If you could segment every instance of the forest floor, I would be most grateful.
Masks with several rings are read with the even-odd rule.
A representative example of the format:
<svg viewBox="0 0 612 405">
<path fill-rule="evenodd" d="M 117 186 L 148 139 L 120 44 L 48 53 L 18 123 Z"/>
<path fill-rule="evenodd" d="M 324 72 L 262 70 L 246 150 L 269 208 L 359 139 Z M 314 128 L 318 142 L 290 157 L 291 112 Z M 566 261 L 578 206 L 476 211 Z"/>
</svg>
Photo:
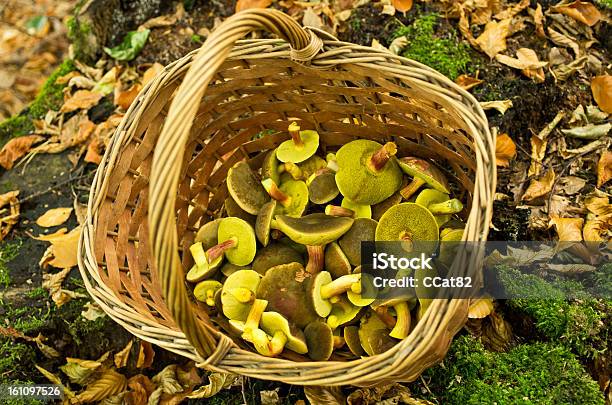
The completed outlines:
<svg viewBox="0 0 612 405">
<path fill-rule="evenodd" d="M 125 11 L 125 18 L 104 45 L 116 47 L 129 32 L 144 24 L 151 30 L 142 48 L 128 61 L 117 61 L 102 52 L 87 65 L 70 61 L 69 44 L 78 56 L 84 27 L 74 27 L 74 1 L 30 1 L 28 8 L 18 7 L 24 1 L 10 0 L 0 7 L 0 122 L 0 148 L 17 139 L 34 136 L 0 156 L 0 200 L 17 206 L 18 218 L 0 221 L 3 238 L 0 250 L 0 383 L 32 382 L 45 383 L 56 377 L 82 402 L 131 403 L 198 403 L 203 400 L 185 398 L 196 386 L 208 384 L 207 373 L 197 372 L 188 360 L 136 339 L 107 316 L 89 299 L 77 267 L 59 273 L 45 253 L 50 243 L 37 236 L 79 227 L 95 170 L 111 132 L 145 81 L 160 68 L 202 45 L 212 29 L 235 12 L 235 1 L 206 1 L 164 2 L 144 18 Z M 552 9 L 553 1 L 500 2 L 499 9 L 475 9 L 461 1 L 471 23 L 470 33 L 462 32 L 459 13 L 451 1 L 415 2 L 407 13 L 388 9 L 408 2 L 349 0 L 305 2 L 286 0 L 271 4 L 305 23 L 331 32 L 341 40 L 369 46 L 382 46 L 433 67 L 459 83 L 478 82 L 470 91 L 480 102 L 498 102 L 507 109 L 485 109 L 491 126 L 504 135 L 504 149 L 498 148 L 498 186 L 489 240 L 563 240 L 565 231 L 586 235 L 586 224 L 594 220 L 599 236 L 610 239 L 612 211 L 608 201 L 605 215 L 593 211 L 588 199 L 610 197 L 612 168 L 609 115 L 596 108 L 609 109 L 612 85 L 607 81 L 607 107 L 593 97 L 592 77 L 610 75 L 612 59 L 612 23 L 609 0 L 593 3 L 600 16 L 592 26 Z M 485 401 L 501 403 L 553 403 L 570 398 L 589 404 L 611 403 L 612 295 L 600 300 L 585 293 L 580 299 L 541 301 L 496 301 L 495 310 L 488 318 L 471 320 L 455 340 L 445 362 L 428 370 L 416 382 L 361 390 L 351 387 L 323 392 L 246 378 L 226 381 L 226 388 L 205 401 L 212 403 L 297 403 L 326 393 L 354 404 L 379 403 L 474 403 Z M 499 23 L 511 19 L 509 33 L 492 35 L 489 42 L 503 41 L 506 48 L 493 52 L 489 46 L 470 44 L 469 35 L 479 39 L 491 21 Z M 50 209 L 65 207 L 69 219 L 42 227 L 36 221 Z M 610 289 L 612 270 L 608 257 L 598 269 Z M 527 62 L 514 58 L 523 47 L 534 51 L 537 59 Z M 529 66 L 516 69 L 494 56 L 501 53 Z M 83 89 L 100 91 L 94 100 L 76 94 Z M 557 280 L 551 288 L 563 291 L 571 277 Z M 581 224 L 556 222 L 560 218 L 582 219 Z M 594 11 L 590 9 L 580 15 L 590 24 Z M 214 392 L 222 388 L 213 377 L 208 388 Z M 183 387 L 173 391 L 163 384 L 174 381 Z M 544 22 L 538 22 L 538 10 L 543 11 Z M 71 110 L 64 108 L 71 101 L 78 106 Z M 552 121 L 555 128 L 541 136 Z M 539 61 L 549 62 L 542 68 L 535 67 Z M 108 380 L 101 389 L 94 382 Z M 99 360 L 92 365 L 81 360 Z"/>
</svg>

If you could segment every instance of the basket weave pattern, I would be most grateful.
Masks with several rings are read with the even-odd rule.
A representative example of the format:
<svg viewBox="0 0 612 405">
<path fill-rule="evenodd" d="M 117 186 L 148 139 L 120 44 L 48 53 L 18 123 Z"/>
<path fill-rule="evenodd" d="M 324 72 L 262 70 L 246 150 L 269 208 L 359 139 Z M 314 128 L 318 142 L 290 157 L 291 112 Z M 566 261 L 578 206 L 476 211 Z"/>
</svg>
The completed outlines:
<svg viewBox="0 0 612 405">
<path fill-rule="evenodd" d="M 300 358 L 267 358 L 248 350 L 244 343 L 226 336 L 209 318 L 204 307 L 192 298 L 184 274 L 193 265 L 188 250 L 199 227 L 221 213 L 228 194 L 225 179 L 229 168 L 245 158 L 255 169 L 268 151 L 290 137 L 285 131 L 290 121 L 297 121 L 302 128 L 319 131 L 321 148 L 332 150 L 356 138 L 397 142 L 399 156 L 417 156 L 434 160 L 446 170 L 460 197 L 470 202 L 464 240 L 486 240 L 495 185 L 494 140 L 488 128 L 486 117 L 475 99 L 441 74 L 416 62 L 381 50 L 345 43 L 318 32 L 303 29 L 289 17 L 275 10 L 247 10 L 228 19 L 211 35 L 202 48 L 169 65 L 143 89 L 126 114 L 116 132 L 99 167 L 91 189 L 87 219 L 79 244 L 79 266 L 89 293 L 114 320 L 140 338 L 196 361 L 203 368 L 304 385 L 369 385 L 387 381 L 407 381 L 415 379 L 427 367 L 443 359 L 453 336 L 466 321 L 467 300 L 435 300 L 410 335 L 384 354 L 348 361 L 307 362 Z M 262 28 L 283 39 L 240 40 L 249 33 Z M 477 267 L 480 256 L 463 252 L 457 260 Z"/>
</svg>

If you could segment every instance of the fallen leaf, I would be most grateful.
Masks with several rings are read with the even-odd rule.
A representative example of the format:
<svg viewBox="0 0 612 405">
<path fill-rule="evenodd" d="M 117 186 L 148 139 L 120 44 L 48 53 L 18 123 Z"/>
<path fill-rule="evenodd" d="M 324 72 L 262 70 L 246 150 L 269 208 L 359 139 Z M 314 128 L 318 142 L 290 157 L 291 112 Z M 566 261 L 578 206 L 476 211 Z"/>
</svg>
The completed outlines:
<svg viewBox="0 0 612 405">
<path fill-rule="evenodd" d="M 544 66 L 548 65 L 548 62 L 544 62 L 539 61 L 538 57 L 534 50 L 527 48 L 519 48 L 516 54 L 518 59 L 526 64 L 531 64 L 531 66 L 523 68 L 522 72 L 525 76 L 533 80 L 538 83 L 543 83 L 545 79 L 545 76 L 543 68 Z"/>
<path fill-rule="evenodd" d="M 118 68 L 114 67 L 104 74 L 104 75 L 99 81 L 94 84 L 92 91 L 99 93 L 105 96 L 113 92 L 117 81 L 117 76 Z"/>
<path fill-rule="evenodd" d="M 608 113 L 601 111 L 598 107 L 593 105 L 590 105 L 586 107 L 586 116 L 588 121 L 594 123 L 598 123 L 603 121 L 607 119 L 609 115 Z"/>
<path fill-rule="evenodd" d="M 83 310 L 81 312 L 81 316 L 86 319 L 90 321 L 94 321 L 99 318 L 107 316 L 106 314 L 98 304 L 94 302 L 88 302 L 83 306 Z"/>
<path fill-rule="evenodd" d="M 174 394 L 184 391 L 183 387 L 177 379 L 176 373 L 177 364 L 167 366 L 161 371 L 152 378 L 152 382 L 156 384 L 161 391 L 162 392 L 168 394 Z"/>
<path fill-rule="evenodd" d="M 486 317 L 490 315 L 493 311 L 493 300 L 489 298 L 481 298 L 475 300 L 471 302 L 468 311 L 468 318 L 475 319 L 481 319 Z"/>
<path fill-rule="evenodd" d="M 570 218 L 552 217 L 551 220 L 552 224 L 556 227 L 557 232 L 560 241 L 567 242 L 575 242 L 582 241 L 582 230 L 584 219 L 582 218 Z"/>
<path fill-rule="evenodd" d="M 476 77 L 472 77 L 466 74 L 462 74 L 455 79 L 455 83 L 459 85 L 461 87 L 466 90 L 468 90 L 484 82 L 483 80 L 479 79 Z"/>
<path fill-rule="evenodd" d="M 346 404 L 346 398 L 343 393 L 340 387 L 334 386 L 304 386 L 304 393 L 306 397 L 310 404 L 325 405 L 341 405 Z"/>
<path fill-rule="evenodd" d="M 543 139 L 535 135 L 531 135 L 531 144 L 532 150 L 530 167 L 528 171 L 528 176 L 539 175 L 541 171 L 542 167 L 542 162 L 544 158 L 546 151 L 547 146 L 547 142 L 546 138 Z"/>
<path fill-rule="evenodd" d="M 346 403 L 349 405 L 374 404 L 398 404 L 400 403 L 418 405 L 429 405 L 433 403 L 425 400 L 416 399 L 412 397 L 409 388 L 398 383 L 388 383 L 390 384 L 380 385 L 369 388 L 360 388 L 351 393 L 347 398 Z"/>
<path fill-rule="evenodd" d="M 81 109 L 87 110 L 96 105 L 101 100 L 103 96 L 101 93 L 88 90 L 78 90 L 70 97 L 65 101 L 60 110 L 60 112 L 66 113 Z"/>
<path fill-rule="evenodd" d="M 482 334 L 480 338 L 483 344 L 487 349 L 499 352 L 503 352 L 507 351 L 511 344 L 513 337 L 511 326 L 509 322 L 503 319 L 501 315 L 494 312 L 488 317 L 488 322 L 484 323 L 482 330 Z"/>
<path fill-rule="evenodd" d="M 177 5 L 177 11 L 173 14 L 163 15 L 150 19 L 143 24 L 139 26 L 139 29 L 147 29 L 171 26 L 175 24 L 183 18 L 185 12 L 183 3 L 179 2 Z"/>
<path fill-rule="evenodd" d="M 213 396 L 223 389 L 227 389 L 234 385 L 240 378 L 240 377 L 234 374 L 226 373 L 220 373 L 214 372 L 209 374 L 209 383 L 206 385 L 200 387 L 189 394 L 187 398 L 208 398 Z"/>
<path fill-rule="evenodd" d="M 549 193 L 551 190 L 555 180 L 555 175 L 554 170 L 550 169 L 542 176 L 538 179 L 533 179 L 524 194 L 522 200 L 526 201 L 530 201 L 536 198 L 541 197 Z"/>
<path fill-rule="evenodd" d="M 568 209 L 571 205 L 571 200 L 567 197 L 557 195 L 553 195 L 550 199 L 550 204 L 547 210 L 549 217 L 555 216 L 559 216 L 567 214 Z M 546 218 L 545 223 L 541 223 L 540 229 L 548 229 L 548 219 Z"/>
<path fill-rule="evenodd" d="M 10 141 L 6 143 L 0 152 L 0 166 L 4 167 L 5 169 L 10 170 L 16 161 L 27 153 L 34 143 L 35 144 L 45 139 L 41 136 L 37 135 L 28 135 L 11 139 Z"/>
<path fill-rule="evenodd" d="M 547 30 L 551 41 L 558 45 L 567 47 L 571 48 L 574 52 L 576 58 L 580 57 L 580 48 L 577 42 L 567 36 L 556 31 L 550 27 L 548 27 Z"/>
<path fill-rule="evenodd" d="M 155 352 L 152 347 L 151 343 L 147 342 L 148 341 L 140 340 L 139 352 L 136 367 L 141 369 L 148 368 L 152 365 L 155 356 Z"/>
<path fill-rule="evenodd" d="M 404 13 L 408 11 L 412 8 L 413 4 L 413 0 L 393 0 L 392 3 L 393 6 L 396 10 Z"/>
<path fill-rule="evenodd" d="M 114 100 L 114 104 L 120 107 L 125 110 L 127 110 L 141 90 L 141 86 L 138 84 L 133 84 L 128 90 L 124 91 L 117 92 Z"/>
<path fill-rule="evenodd" d="M 597 8 L 592 4 L 588 2 L 583 2 L 578 0 L 573 3 L 550 7 L 549 11 L 561 13 L 568 16 L 591 27 L 597 23 L 601 18 L 601 14 Z"/>
<path fill-rule="evenodd" d="M 584 205 L 589 211 L 597 216 L 604 216 L 612 213 L 612 206 L 609 202 L 609 197 L 604 193 L 597 190 L 593 192 L 588 194 L 584 200 Z"/>
<path fill-rule="evenodd" d="M 150 34 L 150 30 L 146 29 L 139 31 L 129 31 L 120 45 L 112 48 L 103 47 L 104 51 L 115 60 L 124 61 L 129 61 L 134 59 L 140 52 L 143 48 Z"/>
<path fill-rule="evenodd" d="M 589 124 L 585 126 L 568 129 L 561 129 L 561 132 L 569 136 L 576 138 L 589 140 L 593 140 L 598 139 L 608 134 L 612 128 L 612 123 L 607 123 L 605 124 L 596 125 L 594 124 Z"/>
<path fill-rule="evenodd" d="M 85 142 L 96 128 L 95 124 L 89 120 L 85 110 L 83 112 L 72 117 L 65 123 L 59 137 L 53 137 L 48 141 L 38 146 L 32 150 L 32 153 L 49 153 L 53 154 L 62 152 L 67 149 Z"/>
<path fill-rule="evenodd" d="M 280 404 L 280 399 L 278 394 L 279 388 L 277 388 L 273 390 L 264 390 L 260 391 L 260 401 L 262 405 L 276 405 Z"/>
<path fill-rule="evenodd" d="M 516 146 L 513 140 L 509 136 L 509 135 L 504 133 L 498 136 L 496 140 L 496 162 L 497 166 L 509 167 L 509 161 L 516 156 Z"/>
<path fill-rule="evenodd" d="M 77 246 L 80 234 L 81 228 L 77 227 L 68 233 L 57 235 L 49 239 L 49 235 L 47 235 L 47 241 L 51 242 L 51 246 L 48 248 L 51 258 L 45 263 L 58 268 L 67 269 L 77 265 Z M 38 240 L 45 240 L 44 236 L 34 238 Z"/>
<path fill-rule="evenodd" d="M 551 264 L 549 263 L 544 266 L 549 270 L 564 274 L 581 274 L 595 271 L 596 267 L 586 264 Z"/>
<path fill-rule="evenodd" d="M 310 26 L 316 28 L 321 29 L 325 26 L 320 16 L 314 11 L 312 7 L 310 7 L 305 9 L 302 21 L 303 26 Z"/>
<path fill-rule="evenodd" d="M 123 375 L 112 369 L 106 369 L 100 376 L 99 378 L 87 385 L 86 390 L 76 395 L 75 399 L 81 403 L 98 403 L 104 399 L 122 392 L 127 388 L 127 378 Z"/>
<path fill-rule="evenodd" d="M 558 182 L 559 189 L 563 191 L 567 195 L 571 195 L 576 194 L 583 189 L 586 184 L 586 180 L 579 177 L 573 176 L 566 176 L 559 179 L 559 184 Z"/>
<path fill-rule="evenodd" d="M 155 384 L 146 376 L 139 374 L 132 377 L 128 380 L 128 386 L 131 390 L 126 395 L 125 399 L 125 403 L 132 405 L 146 405 L 148 399 L 153 392 L 156 388 Z"/>
<path fill-rule="evenodd" d="M 142 80 L 142 85 L 143 87 L 148 83 L 154 79 L 163 69 L 164 68 L 161 64 L 156 62 L 144 72 Z"/>
<path fill-rule="evenodd" d="M 536 33 L 539 37 L 543 38 L 547 37 L 544 31 L 544 26 L 545 18 L 543 13 L 541 4 L 539 2 L 537 5 L 533 16 L 536 29 Z"/>
<path fill-rule="evenodd" d="M 393 53 L 394 54 L 399 55 L 403 49 L 407 46 L 409 42 L 406 36 L 403 36 L 396 38 L 393 40 L 389 46 L 389 51 Z"/>
<path fill-rule="evenodd" d="M 604 216 L 587 219 L 585 223 L 582 231 L 584 240 L 590 242 L 598 242 L 605 241 L 605 239 L 610 239 L 605 236 L 612 230 L 612 215 L 610 214 Z"/>
<path fill-rule="evenodd" d="M 513 104 L 511 100 L 497 100 L 495 101 L 479 102 L 480 105 L 484 110 L 495 109 L 501 113 L 503 116 L 507 110 L 513 106 Z"/>
<path fill-rule="evenodd" d="M 94 164 L 99 165 L 102 159 L 100 152 L 104 145 L 100 143 L 102 142 L 96 137 L 94 137 L 87 146 L 86 155 L 85 153 L 84 161 L 90 163 Z"/>
<path fill-rule="evenodd" d="M 235 9 L 236 13 L 237 13 L 244 10 L 252 8 L 265 8 L 269 7 L 272 3 L 272 0 L 238 0 L 236 4 L 236 8 Z"/>
<path fill-rule="evenodd" d="M 67 221 L 72 211 L 72 207 L 62 207 L 60 208 L 54 208 L 47 211 L 36 220 L 36 224 L 42 227 L 52 227 L 60 225 Z"/>
<path fill-rule="evenodd" d="M 115 354 L 114 359 L 114 363 L 117 368 L 121 368 L 127 365 L 127 363 L 131 349 L 133 344 L 133 340 L 130 340 L 126 346 L 120 351 Z"/>
<path fill-rule="evenodd" d="M 496 21 L 491 21 L 487 23 L 483 32 L 475 41 L 479 46 L 481 50 L 487 54 L 490 58 L 494 58 L 496 54 L 506 49 L 506 38 L 509 34 L 511 19 L 509 18 L 498 22 Z"/>
<path fill-rule="evenodd" d="M 0 195 L 0 242 L 6 237 L 18 220 L 20 213 L 20 204 L 17 198 L 19 191 L 15 190 Z M 8 210 L 3 206 L 9 205 Z"/>
<path fill-rule="evenodd" d="M 611 179 L 612 179 L 612 151 L 608 150 L 604 150 L 601 155 L 597 167 L 597 187 L 601 187 Z"/>
<path fill-rule="evenodd" d="M 69 267 L 57 273 L 49 273 L 43 274 L 43 278 L 42 287 L 47 290 L 48 290 L 51 297 L 55 304 L 59 307 L 73 299 L 86 297 L 86 295 L 69 290 L 63 289 L 62 286 L 63 281 L 70 271 Z"/>
<path fill-rule="evenodd" d="M 474 47 L 479 49 L 480 46 L 474 37 L 470 29 L 470 25 L 467 13 L 465 11 L 464 7 L 460 4 L 459 9 L 460 18 L 458 26 L 460 31 L 466 40 Z"/>
<path fill-rule="evenodd" d="M 93 380 L 97 371 L 102 367 L 102 362 L 91 360 L 84 360 L 76 358 L 66 358 L 66 364 L 59 367 L 70 380 L 73 383 L 84 386 Z"/>
<path fill-rule="evenodd" d="M 591 89 L 595 100 L 600 109 L 604 111 L 609 114 L 612 114 L 612 75 L 602 75 L 594 77 L 591 81 Z"/>
<path fill-rule="evenodd" d="M 75 397 L 75 395 L 73 391 L 72 391 L 63 384 L 58 376 L 43 368 L 37 365 L 35 365 L 36 369 L 48 380 L 52 383 L 61 387 L 63 391 L 65 396 L 71 399 Z"/>
</svg>

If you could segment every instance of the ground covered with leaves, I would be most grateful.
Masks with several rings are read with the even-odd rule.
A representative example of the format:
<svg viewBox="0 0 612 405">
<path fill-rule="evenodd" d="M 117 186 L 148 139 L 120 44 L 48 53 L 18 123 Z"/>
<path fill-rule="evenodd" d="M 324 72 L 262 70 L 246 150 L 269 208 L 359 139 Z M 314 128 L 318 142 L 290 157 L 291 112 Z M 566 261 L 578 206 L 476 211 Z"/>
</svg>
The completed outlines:
<svg viewBox="0 0 612 405">
<path fill-rule="evenodd" d="M 113 132 L 140 90 L 167 64 L 202 45 L 212 30 L 235 11 L 251 7 L 278 7 L 304 24 L 329 32 L 341 40 L 388 50 L 435 68 L 472 93 L 482 105 L 497 136 L 498 185 L 489 240 L 584 241 L 609 244 L 612 233 L 612 157 L 610 136 L 612 107 L 612 3 L 608 0 L 581 2 L 474 0 L 451 1 L 371 0 L 250 0 L 97 2 L 115 5 L 104 21 L 114 32 L 102 32 L 84 4 L 95 2 L 7 0 L 0 7 L 0 241 L 0 383 L 62 383 L 66 399 L 73 403 L 105 403 L 152 404 L 206 401 L 213 403 L 352 403 L 464 404 L 569 403 L 600 404 L 611 402 L 612 267 L 609 254 L 579 269 L 582 277 L 598 290 L 597 298 L 575 281 L 577 268 L 550 268 L 546 278 L 521 276 L 517 271 L 524 263 L 507 259 L 497 270 L 518 291 L 546 291 L 549 300 L 480 301 L 443 362 L 427 370 L 416 382 L 365 389 L 304 388 L 200 371 L 184 359 L 133 337 L 117 325 L 89 299 L 76 265 L 78 233 L 85 217 L 89 187 Z"/>
</svg>

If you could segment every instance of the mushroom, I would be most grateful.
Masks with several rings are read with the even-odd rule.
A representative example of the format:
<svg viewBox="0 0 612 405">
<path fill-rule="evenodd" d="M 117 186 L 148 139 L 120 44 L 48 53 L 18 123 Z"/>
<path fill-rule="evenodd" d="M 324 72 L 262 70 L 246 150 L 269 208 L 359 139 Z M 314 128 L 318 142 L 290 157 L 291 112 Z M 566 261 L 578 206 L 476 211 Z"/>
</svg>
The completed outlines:
<svg viewBox="0 0 612 405">
<path fill-rule="evenodd" d="M 441 231 L 440 236 L 440 249 L 438 257 L 438 261 L 448 267 L 452 265 L 456 254 L 457 248 L 461 245 L 459 243 L 462 239 L 464 233 L 464 229 L 458 229 L 446 228 Z"/>
<path fill-rule="evenodd" d="M 367 354 L 371 356 L 382 353 L 394 346 L 397 342 L 389 336 L 389 331 L 386 325 L 374 311 L 370 310 L 361 318 L 361 322 L 358 333 L 361 346 Z"/>
<path fill-rule="evenodd" d="M 252 262 L 256 252 L 256 240 L 253 228 L 245 221 L 239 218 L 232 217 L 222 218 L 218 228 L 218 245 L 214 246 L 207 251 L 207 255 L 210 261 L 214 261 L 219 256 L 224 254 L 229 262 L 238 266 L 245 266 Z"/>
<path fill-rule="evenodd" d="M 372 214 L 371 206 L 367 205 L 359 204 L 348 199 L 348 198 L 344 197 L 341 203 L 341 207 L 349 209 L 354 212 L 353 218 L 371 218 Z"/>
<path fill-rule="evenodd" d="M 218 226 L 222 219 L 223 218 L 219 218 L 208 222 L 201 226 L 194 238 L 194 242 L 201 242 L 204 250 L 208 249 L 217 244 L 218 236 Z"/>
<path fill-rule="evenodd" d="M 417 319 L 420 321 L 431 304 L 437 292 L 436 288 L 432 286 L 425 286 L 423 280 L 427 277 L 433 278 L 439 275 L 435 268 L 428 269 L 420 268 L 416 268 L 414 275 L 416 282 L 415 292 L 419 302 L 419 308 L 417 314 Z"/>
<path fill-rule="evenodd" d="M 316 313 L 321 317 L 327 317 L 332 310 L 332 305 L 331 298 L 339 295 L 351 290 L 351 288 L 358 288 L 355 286 L 360 286 L 361 274 L 359 273 L 345 275 L 333 280 L 330 273 L 326 271 L 321 271 L 313 277 L 310 286 L 310 296 L 312 305 Z"/>
<path fill-rule="evenodd" d="M 329 202 L 338 196 L 339 192 L 335 179 L 335 174 L 331 171 L 327 169 L 322 169 L 323 173 L 315 173 L 309 177 L 307 183 L 309 190 L 309 197 L 311 202 L 322 205 Z"/>
<path fill-rule="evenodd" d="M 325 206 L 325 214 L 330 216 L 343 217 L 351 218 L 355 217 L 355 211 L 351 210 L 351 209 L 335 205 L 329 205 Z"/>
<path fill-rule="evenodd" d="M 286 342 L 284 346 L 288 349 L 300 354 L 306 354 L 308 350 L 305 337 L 303 332 L 284 317 L 278 312 L 269 311 L 263 313 L 260 321 L 261 329 L 271 336 L 277 336 L 282 333 L 285 336 Z"/>
<path fill-rule="evenodd" d="M 289 125 L 288 129 L 291 139 L 281 143 L 277 149 L 276 157 L 279 161 L 284 162 L 298 163 L 304 161 L 315 154 L 319 145 L 319 135 L 316 131 L 308 130 L 300 131 L 300 127 L 295 121 Z"/>
<path fill-rule="evenodd" d="M 304 271 L 304 267 L 298 263 L 292 262 L 292 263 L 276 266 L 267 270 L 260 283 L 257 289 L 257 297 L 267 300 L 269 303 L 269 310 L 277 312 L 281 314 L 297 327 L 302 328 L 314 320 L 319 318 L 313 307 L 308 305 L 309 299 L 308 297 L 309 293 L 307 286 L 300 278 Z"/>
<path fill-rule="evenodd" d="M 349 230 L 339 239 L 338 243 L 348 259 L 351 265 L 356 266 L 361 265 L 361 241 L 374 241 L 378 222 L 374 220 L 366 218 L 356 218 Z"/>
<path fill-rule="evenodd" d="M 273 199 L 279 202 L 282 207 L 277 207 L 276 212 L 278 214 L 285 214 L 294 217 L 300 217 L 303 213 L 309 201 L 308 188 L 305 182 L 294 180 L 289 180 L 281 184 L 280 187 L 271 179 L 266 179 L 262 181 L 262 183 L 265 189 Z"/>
<path fill-rule="evenodd" d="M 256 217 L 250 214 L 241 208 L 231 196 L 228 196 L 224 202 L 224 206 L 225 212 L 227 217 L 236 217 L 242 219 L 254 227 L 256 221 Z"/>
<path fill-rule="evenodd" d="M 256 215 L 263 205 L 269 201 L 269 197 L 265 190 L 261 185 L 256 175 L 246 162 L 242 161 L 237 163 L 228 171 L 226 183 L 228 191 L 231 196 L 238 206 L 251 215 Z"/>
<path fill-rule="evenodd" d="M 426 189 L 421 191 L 415 200 L 415 203 L 420 205 L 428 209 L 434 215 L 439 226 L 443 225 L 450 220 L 451 215 L 459 212 L 463 210 L 463 204 L 457 199 L 450 199 L 449 195 L 434 189 Z"/>
<path fill-rule="evenodd" d="M 261 277 L 258 273 L 252 270 L 239 270 L 229 276 L 224 283 L 221 292 L 220 300 L 223 314 L 230 320 L 241 321 L 245 321 L 249 313 L 251 305 L 255 298 L 255 293 L 258 289 L 260 283 Z"/>
<path fill-rule="evenodd" d="M 301 178 L 302 180 L 306 180 L 310 178 L 314 174 L 322 170 L 327 167 L 327 162 L 322 158 L 316 155 L 314 155 L 306 160 L 298 164 L 299 169 L 300 167 L 302 177 Z"/>
<path fill-rule="evenodd" d="M 332 242 L 326 246 L 324 254 L 324 268 L 331 274 L 333 278 L 337 278 L 351 273 L 351 265 L 347 258 L 345 254 L 340 247 L 336 242 Z"/>
<path fill-rule="evenodd" d="M 287 337 L 283 332 L 279 331 L 271 336 L 266 333 L 260 326 L 261 319 L 268 302 L 260 299 L 256 299 L 251 307 L 245 322 L 233 320 L 230 320 L 230 325 L 242 333 L 241 336 L 244 340 L 253 344 L 257 352 L 265 356 L 272 357 L 279 355 L 282 351 L 287 341 Z"/>
<path fill-rule="evenodd" d="M 396 317 L 393 323 L 392 329 L 388 335 L 397 339 L 403 339 L 409 335 L 411 321 L 410 310 L 410 306 L 409 302 L 410 298 L 406 297 L 394 297 L 381 301 L 377 302 L 373 308 L 377 313 L 380 316 L 379 310 L 391 307 L 394 309 Z"/>
<path fill-rule="evenodd" d="M 323 266 L 324 256 L 324 250 L 323 246 L 336 240 L 350 229 L 354 219 L 339 217 L 334 217 L 319 213 L 315 213 L 298 218 L 294 218 L 284 215 L 279 215 L 272 222 L 272 228 L 280 230 L 292 240 L 307 247 L 309 257 L 306 271 L 310 274 L 314 274 L 321 270 Z"/>
<path fill-rule="evenodd" d="M 299 263 L 303 265 L 304 261 L 302 255 L 287 245 L 277 243 L 271 244 L 264 248 L 258 251 L 252 264 L 252 269 L 260 274 L 264 275 L 268 269 L 280 265 L 295 262 Z"/>
<path fill-rule="evenodd" d="M 214 276 L 223 259 L 223 253 L 221 250 L 221 254 L 217 254 L 218 249 L 214 246 L 205 251 L 202 242 L 196 242 L 189 248 L 195 263 L 193 267 L 189 271 L 186 276 L 187 281 L 192 282 L 197 282 Z"/>
<path fill-rule="evenodd" d="M 359 326 L 345 326 L 343 329 L 343 336 L 346 344 L 350 351 L 356 356 L 362 356 L 366 354 L 362 347 L 360 343 L 359 334 Z"/>
<path fill-rule="evenodd" d="M 359 307 L 352 305 L 345 297 L 340 297 L 332 306 L 331 312 L 329 314 L 326 321 L 329 326 L 334 330 L 356 319 L 360 313 L 363 307 Z"/>
<path fill-rule="evenodd" d="M 372 215 L 372 219 L 379 221 L 382 216 L 386 211 L 392 207 L 401 203 L 402 197 L 400 193 L 396 191 L 393 195 L 381 202 L 372 206 L 371 205 Z"/>
<path fill-rule="evenodd" d="M 269 151 L 264 159 L 261 170 L 262 178 L 263 179 L 269 178 L 273 180 L 277 185 L 280 181 L 279 161 L 276 156 L 276 149 Z"/>
<path fill-rule="evenodd" d="M 238 266 L 233 264 L 229 262 L 226 262 L 221 266 L 220 271 L 225 277 L 229 277 L 229 276 L 237 271 L 246 269 L 250 269 L 249 267 L 245 266 Z"/>
<path fill-rule="evenodd" d="M 214 298 L 217 291 L 221 289 L 223 285 L 219 281 L 215 280 L 204 280 L 196 285 L 193 292 L 194 295 L 197 300 L 204 302 L 211 307 L 215 306 L 215 302 Z"/>
<path fill-rule="evenodd" d="M 334 172 L 337 172 L 339 168 L 338 165 L 336 155 L 337 154 L 329 152 L 331 153 L 327 153 L 326 158 L 326 163 L 328 164 L 325 166 Z"/>
<path fill-rule="evenodd" d="M 317 361 L 324 361 L 330 359 L 334 345 L 333 331 L 326 323 L 317 320 L 312 322 L 307 325 L 304 331 L 308 348 L 308 354 L 311 359 Z"/>
<path fill-rule="evenodd" d="M 343 196 L 358 204 L 369 205 L 381 202 L 397 191 L 401 185 L 402 175 L 394 156 L 397 151 L 396 145 L 390 141 L 383 146 L 371 140 L 360 139 L 348 143 L 339 149 L 336 156 L 339 169 L 336 175 L 337 186 Z"/>
<path fill-rule="evenodd" d="M 347 297 L 352 304 L 359 307 L 365 307 L 372 304 L 375 300 L 378 294 L 378 289 L 374 285 L 373 276 L 368 273 L 363 273 L 361 276 L 360 283 L 354 284 L 349 291 L 346 292 Z M 361 274 L 361 266 L 357 266 L 353 271 L 353 274 Z"/>
<path fill-rule="evenodd" d="M 255 224 L 255 232 L 256 236 L 259 241 L 264 247 L 268 245 L 270 236 L 270 229 L 271 223 L 274 217 L 275 212 L 277 203 L 276 204 L 276 200 L 271 200 L 262 206 L 257 216 Z"/>
<path fill-rule="evenodd" d="M 434 251 L 437 246 L 437 242 L 439 238 L 439 229 L 433 214 L 423 207 L 414 203 L 401 203 L 389 209 L 381 218 L 376 229 L 375 238 L 376 241 L 401 241 L 405 242 L 402 247 L 408 252 L 415 251 L 415 242 L 419 242 L 419 249 L 421 252 L 428 251 Z M 436 242 L 434 247 L 431 242 Z"/>
<path fill-rule="evenodd" d="M 405 157 L 398 160 L 398 164 L 402 170 L 413 178 L 409 184 L 400 190 L 400 193 L 404 199 L 408 199 L 422 186 L 426 184 L 442 193 L 450 194 L 448 182 L 446 178 L 439 169 L 427 161 L 414 157 Z"/>
</svg>

